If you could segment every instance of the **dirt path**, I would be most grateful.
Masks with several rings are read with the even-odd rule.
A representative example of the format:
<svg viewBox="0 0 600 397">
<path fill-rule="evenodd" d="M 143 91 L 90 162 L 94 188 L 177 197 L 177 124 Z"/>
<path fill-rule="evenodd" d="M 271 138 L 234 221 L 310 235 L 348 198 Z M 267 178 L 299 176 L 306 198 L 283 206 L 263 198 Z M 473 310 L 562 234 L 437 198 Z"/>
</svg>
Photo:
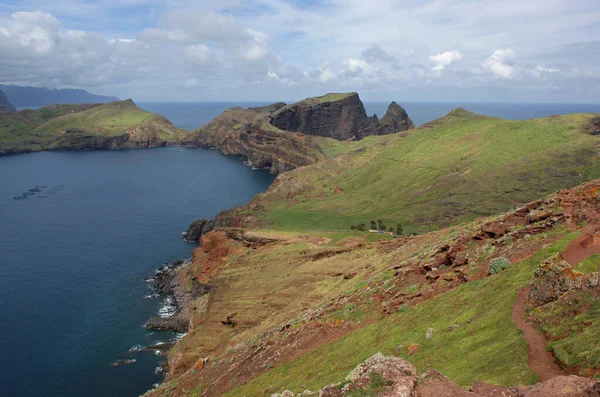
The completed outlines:
<svg viewBox="0 0 600 397">
<path fill-rule="evenodd" d="M 544 381 L 559 375 L 566 375 L 566 371 L 562 370 L 556 362 L 551 352 L 546 351 L 546 341 L 543 335 L 539 333 L 534 327 L 527 323 L 525 314 L 524 305 L 529 294 L 529 287 L 524 287 L 517 292 L 517 299 L 513 307 L 512 318 L 515 323 L 523 332 L 527 343 L 528 363 L 529 367 L 538 375 L 539 381 Z"/>
<path fill-rule="evenodd" d="M 577 239 L 573 240 L 562 254 L 564 259 L 572 266 L 576 266 L 579 262 L 588 257 L 595 254 L 600 254 L 600 227 L 592 225 L 582 229 L 581 234 Z"/>
</svg>

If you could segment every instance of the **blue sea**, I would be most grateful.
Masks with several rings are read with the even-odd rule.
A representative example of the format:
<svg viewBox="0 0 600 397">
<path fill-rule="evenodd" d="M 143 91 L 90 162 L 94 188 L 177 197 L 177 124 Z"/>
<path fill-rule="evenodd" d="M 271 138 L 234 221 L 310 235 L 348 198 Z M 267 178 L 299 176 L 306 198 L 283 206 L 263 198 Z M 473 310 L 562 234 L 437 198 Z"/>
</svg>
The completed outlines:
<svg viewBox="0 0 600 397">
<path fill-rule="evenodd" d="M 162 375 L 154 372 L 162 358 L 138 348 L 175 338 L 176 334 L 147 332 L 141 326 L 164 305 L 163 298 L 148 297 L 151 293 L 143 279 L 152 275 L 161 264 L 190 256 L 193 245 L 182 241 L 180 234 L 195 219 L 212 217 L 222 210 L 245 203 L 254 195 L 265 190 L 274 179 L 268 172 L 251 170 L 238 159 L 225 157 L 213 151 L 174 147 L 106 152 L 48 152 L 0 157 L 0 300 L 3 310 L 0 320 L 0 339 L 3 343 L 0 358 L 0 395 L 5 396 L 61 396 L 138 396 L 162 380 Z M 442 116 L 455 107 L 463 107 L 474 112 L 511 119 L 524 119 L 571 112 L 600 112 L 600 105 L 581 104 L 428 103 L 399 102 L 418 125 Z M 266 102 L 221 103 L 137 103 L 140 107 L 163 115 L 182 128 L 190 130 L 202 126 L 227 108 L 234 106 L 261 106 Z M 365 102 L 367 112 L 383 116 L 389 103 Z M 37 185 L 45 185 L 42 191 L 22 200 L 12 200 Z M 116 360 L 136 358 L 134 363 L 113 368 L 109 365 Z"/>
<path fill-rule="evenodd" d="M 0 320 L 0 395 L 25 397 L 110 396 L 138 396 L 164 378 L 155 372 L 161 358 L 150 352 L 128 352 L 176 337 L 174 333 L 145 331 L 141 326 L 164 305 L 163 298 L 148 298 L 152 291 L 142 278 L 151 276 L 161 264 L 180 258 L 189 258 L 194 245 L 183 241 L 180 235 L 194 219 L 214 216 L 221 210 L 245 203 L 254 195 L 265 190 L 273 180 L 273 174 L 248 168 L 238 159 L 225 157 L 212 150 L 181 149 L 175 147 L 105 152 L 49 152 L 0 157 L 0 301 L 3 305 Z M 47 185 L 42 191 L 22 200 L 12 200 L 37 185 Z M 111 368 L 110 364 L 117 360 L 136 358 L 136 363 Z"/>
</svg>

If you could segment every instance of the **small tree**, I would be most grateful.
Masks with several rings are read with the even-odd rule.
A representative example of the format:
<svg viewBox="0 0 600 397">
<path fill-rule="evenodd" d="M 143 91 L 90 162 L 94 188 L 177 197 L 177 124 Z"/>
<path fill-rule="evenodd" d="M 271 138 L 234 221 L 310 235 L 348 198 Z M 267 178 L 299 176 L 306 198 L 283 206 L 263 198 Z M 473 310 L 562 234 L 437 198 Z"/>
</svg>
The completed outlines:
<svg viewBox="0 0 600 397">
<path fill-rule="evenodd" d="M 394 228 L 393 227 L 389 227 L 388 231 L 391 233 L 395 232 L 394 231 Z"/>
<path fill-rule="evenodd" d="M 353 223 L 351 226 L 350 224 L 350 230 L 356 230 L 357 229 L 357 225 L 356 227 Z"/>
<path fill-rule="evenodd" d="M 360 224 L 356 226 L 357 230 L 361 231 L 365 231 L 366 229 L 366 225 L 363 223 Z"/>
<path fill-rule="evenodd" d="M 396 226 L 396 234 L 398 235 L 402 235 L 403 231 L 402 225 L 398 223 Z"/>
<path fill-rule="evenodd" d="M 377 223 L 373 220 L 371 220 L 370 223 L 370 228 L 373 230 L 377 229 Z"/>
<path fill-rule="evenodd" d="M 382 220 L 378 220 L 378 230 L 386 231 L 386 227 Z"/>
</svg>

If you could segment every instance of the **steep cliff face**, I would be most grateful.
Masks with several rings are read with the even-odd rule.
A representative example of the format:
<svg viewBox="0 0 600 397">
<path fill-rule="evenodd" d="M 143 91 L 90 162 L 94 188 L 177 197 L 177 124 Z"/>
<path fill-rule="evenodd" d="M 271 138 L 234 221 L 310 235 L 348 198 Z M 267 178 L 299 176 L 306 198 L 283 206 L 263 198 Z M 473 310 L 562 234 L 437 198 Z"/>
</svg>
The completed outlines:
<svg viewBox="0 0 600 397">
<path fill-rule="evenodd" d="M 0 113 L 12 112 L 16 112 L 16 108 L 15 107 L 9 100 L 3 91 L 0 90 Z"/>
<path fill-rule="evenodd" d="M 378 132 L 379 135 L 383 135 L 405 131 L 414 128 L 415 126 L 412 120 L 408 116 L 406 111 L 394 101 L 389 106 L 386 113 L 383 118 L 379 121 Z"/>
<path fill-rule="evenodd" d="M 208 124 L 191 132 L 181 141 L 184 145 L 208 148 L 214 148 L 225 155 L 240 156 L 246 159 L 249 165 L 259 168 L 268 168 L 274 173 L 282 173 L 305 165 L 314 164 L 317 160 L 317 156 L 311 142 L 310 138 L 296 133 L 279 130 L 268 123 L 269 114 L 285 106 L 285 103 L 276 103 L 268 106 L 247 109 L 237 108 L 229 109 Z"/>
<path fill-rule="evenodd" d="M 304 134 L 333 138 L 339 140 L 360 139 L 366 136 L 377 134 L 377 123 L 376 119 L 368 117 L 364 107 L 357 93 L 347 94 L 328 94 L 322 97 L 310 98 L 279 109 L 270 118 L 271 125 L 283 130 L 300 132 Z"/>
</svg>

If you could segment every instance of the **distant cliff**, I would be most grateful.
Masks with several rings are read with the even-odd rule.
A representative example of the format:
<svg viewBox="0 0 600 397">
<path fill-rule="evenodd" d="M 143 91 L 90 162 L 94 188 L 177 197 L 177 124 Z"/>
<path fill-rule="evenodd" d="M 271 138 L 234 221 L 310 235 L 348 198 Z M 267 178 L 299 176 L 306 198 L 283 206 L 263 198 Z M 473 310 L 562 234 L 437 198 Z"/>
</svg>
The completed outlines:
<svg viewBox="0 0 600 397">
<path fill-rule="evenodd" d="M 12 104 L 4 93 L 4 92 L 0 90 L 0 113 L 13 112 L 17 111 L 16 110 L 15 106 Z"/>
<path fill-rule="evenodd" d="M 106 103 L 119 100 L 118 98 L 109 96 L 95 95 L 81 89 L 52 89 L 35 87 L 8 85 L 0 85 L 0 91 L 1 89 L 16 107 L 37 107 L 55 104 L 103 103 Z"/>
<path fill-rule="evenodd" d="M 250 165 L 261 168 L 268 168 L 274 173 L 281 173 L 303 166 L 316 163 L 323 154 L 319 144 L 324 142 L 323 138 L 332 138 L 338 140 L 358 140 L 371 135 L 380 135 L 405 131 L 415 126 L 402 108 L 393 101 L 381 123 L 375 114 L 369 118 L 357 93 L 329 94 L 319 97 L 311 98 L 289 105 L 281 102 L 262 107 L 245 109 L 239 108 L 229 109 L 206 125 L 191 132 L 181 141 L 185 145 L 216 149 L 223 154 L 244 157 Z"/>
</svg>

